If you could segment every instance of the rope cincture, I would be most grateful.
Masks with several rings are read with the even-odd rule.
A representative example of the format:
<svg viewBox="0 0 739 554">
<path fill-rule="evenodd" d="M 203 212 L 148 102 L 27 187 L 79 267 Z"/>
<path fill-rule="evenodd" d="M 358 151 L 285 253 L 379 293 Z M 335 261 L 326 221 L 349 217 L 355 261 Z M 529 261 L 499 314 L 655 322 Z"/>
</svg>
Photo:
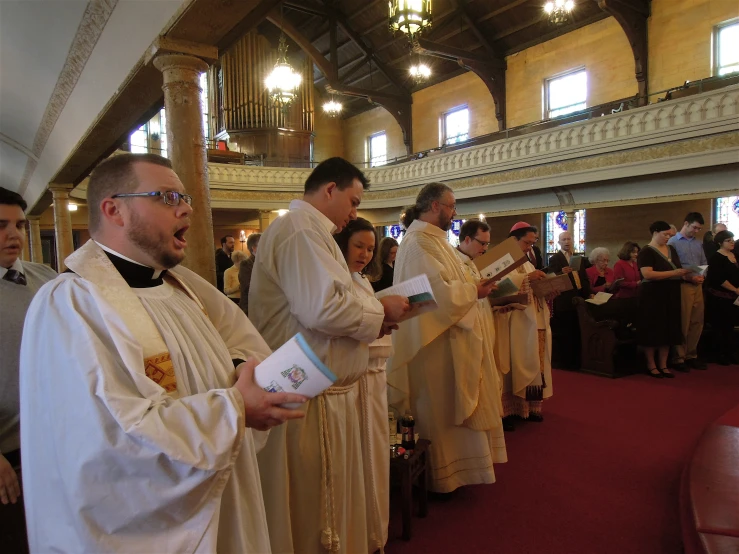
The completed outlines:
<svg viewBox="0 0 739 554">
<path fill-rule="evenodd" d="M 321 544 L 328 552 L 338 552 L 340 548 L 340 540 L 336 529 L 332 456 L 326 404 L 326 396 L 346 394 L 350 392 L 354 384 L 346 386 L 334 386 L 330 387 L 317 397 L 319 406 L 319 431 L 321 455 L 321 484 L 324 495 L 324 515 L 325 525 L 321 533 Z"/>
</svg>

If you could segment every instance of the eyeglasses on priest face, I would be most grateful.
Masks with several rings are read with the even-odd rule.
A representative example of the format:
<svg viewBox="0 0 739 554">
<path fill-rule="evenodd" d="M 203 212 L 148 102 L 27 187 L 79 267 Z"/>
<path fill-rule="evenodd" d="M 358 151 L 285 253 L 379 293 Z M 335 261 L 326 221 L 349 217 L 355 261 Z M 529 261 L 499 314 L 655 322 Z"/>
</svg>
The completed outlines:
<svg viewBox="0 0 739 554">
<path fill-rule="evenodd" d="M 167 205 L 178 206 L 181 199 L 187 204 L 191 206 L 192 204 L 192 196 L 187 194 L 181 193 L 177 191 L 154 191 L 152 192 L 123 193 L 112 195 L 111 198 L 140 197 L 154 197 L 161 196 L 163 200 Z"/>
<path fill-rule="evenodd" d="M 485 248 L 487 248 L 489 246 L 490 242 L 486 242 L 479 239 L 475 237 L 473 237 L 473 239 Z"/>
</svg>

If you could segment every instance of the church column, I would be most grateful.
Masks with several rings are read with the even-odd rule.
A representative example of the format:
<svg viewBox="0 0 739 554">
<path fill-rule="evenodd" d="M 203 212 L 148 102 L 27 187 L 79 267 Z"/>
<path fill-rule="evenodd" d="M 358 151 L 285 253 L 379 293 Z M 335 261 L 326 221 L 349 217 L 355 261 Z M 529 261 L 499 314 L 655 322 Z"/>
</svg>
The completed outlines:
<svg viewBox="0 0 739 554">
<path fill-rule="evenodd" d="M 163 73 L 163 84 L 168 150 L 168 156 L 187 193 L 193 197 L 193 212 L 189 229 L 186 236 L 188 242 L 187 256 L 183 264 L 215 285 L 216 281 L 215 275 L 214 240 L 207 162 L 206 146 L 201 108 L 199 79 L 201 74 L 207 70 L 208 64 L 204 59 L 211 61 L 217 58 L 217 49 L 188 43 L 181 48 L 172 41 L 160 40 L 152 64 Z"/>
<path fill-rule="evenodd" d="M 27 238 L 28 247 L 30 251 L 31 261 L 37 263 L 43 263 L 43 256 L 40 229 L 40 216 L 27 216 L 29 224 L 29 235 Z"/>
<path fill-rule="evenodd" d="M 72 185 L 62 184 L 50 184 L 48 188 L 52 192 L 54 217 L 55 237 L 57 260 L 57 272 L 62 273 L 66 268 L 64 261 L 74 251 L 71 217 L 68 207 L 69 199 L 69 192 L 73 189 Z"/>
<path fill-rule="evenodd" d="M 259 225 L 260 233 L 264 232 L 272 221 L 272 215 L 273 215 L 270 211 L 266 210 L 261 210 L 259 216 Z"/>
<path fill-rule="evenodd" d="M 26 241 L 29 254 L 30 254 L 30 261 L 40 264 L 44 263 L 44 254 L 41 248 L 41 215 L 29 215 L 25 217 L 28 221 L 28 236 Z"/>
</svg>

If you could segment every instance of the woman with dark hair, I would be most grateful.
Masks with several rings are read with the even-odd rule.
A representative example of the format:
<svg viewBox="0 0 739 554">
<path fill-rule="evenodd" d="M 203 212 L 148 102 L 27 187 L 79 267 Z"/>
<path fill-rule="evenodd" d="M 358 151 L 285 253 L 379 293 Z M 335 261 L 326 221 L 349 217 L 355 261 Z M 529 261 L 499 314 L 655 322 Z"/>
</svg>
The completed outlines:
<svg viewBox="0 0 739 554">
<path fill-rule="evenodd" d="M 387 541 L 389 520 L 389 466 L 387 424 L 388 411 L 387 392 L 386 363 L 392 352 L 392 339 L 389 333 L 369 344 L 368 368 L 360 380 L 359 415 L 363 423 L 361 433 L 369 552 L 381 550 Z M 374 293 L 370 281 L 379 275 L 379 267 L 376 247 L 377 239 L 375 229 L 371 222 L 358 217 L 347 224 L 342 231 L 334 236 L 344 256 L 353 279 L 354 291 L 361 297 L 373 297 Z"/>
<path fill-rule="evenodd" d="M 647 364 L 647 370 L 652 377 L 659 378 L 665 377 L 674 378 L 673 374 L 667 369 L 667 362 L 670 346 L 680 344 L 682 340 L 681 319 L 681 279 L 690 273 L 690 269 L 682 269 L 681 263 L 675 248 L 667 244 L 670 237 L 670 225 L 663 221 L 656 221 L 650 226 L 651 242 L 638 254 L 637 263 L 643 280 L 638 292 L 639 304 L 639 321 L 637 327 L 637 341 L 644 348 Z M 659 356 L 655 365 L 655 350 Z"/>
<path fill-rule="evenodd" d="M 734 353 L 735 342 L 732 338 L 733 328 L 739 321 L 739 306 L 734 304 L 739 294 L 739 267 L 736 256 L 733 251 L 735 244 L 733 233 L 727 230 L 717 232 L 713 240 L 719 250 L 709 259 L 706 281 L 706 297 L 707 319 L 710 323 L 714 333 L 714 350 L 717 354 L 716 362 L 722 365 L 727 365 L 739 362 Z"/>
<path fill-rule="evenodd" d="M 620 283 L 619 287 L 615 294 L 615 298 L 636 298 L 638 295 L 638 288 L 641 282 L 641 275 L 637 263 L 638 256 L 641 249 L 637 243 L 630 241 L 626 241 L 616 256 L 620 259 L 614 264 L 613 271 L 613 276 L 614 280 L 623 279 Z"/>
<path fill-rule="evenodd" d="M 393 285 L 394 271 L 394 263 L 398 248 L 398 242 L 391 237 L 385 237 L 380 241 L 379 256 L 379 261 L 380 277 L 371 283 L 375 293 L 383 290 Z"/>
</svg>

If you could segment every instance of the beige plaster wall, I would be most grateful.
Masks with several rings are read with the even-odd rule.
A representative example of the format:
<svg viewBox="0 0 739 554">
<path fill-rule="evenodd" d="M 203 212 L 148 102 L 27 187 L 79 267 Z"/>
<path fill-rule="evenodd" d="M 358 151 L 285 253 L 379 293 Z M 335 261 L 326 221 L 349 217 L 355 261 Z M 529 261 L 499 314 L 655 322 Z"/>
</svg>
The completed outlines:
<svg viewBox="0 0 739 554">
<path fill-rule="evenodd" d="M 661 220 L 665 221 L 676 226 L 678 230 L 682 227 L 684 217 L 688 212 L 697 211 L 703 215 L 705 221 L 704 230 L 698 235 L 702 238 L 704 233 L 709 229 L 711 223 L 713 202 L 710 198 L 701 200 L 643 204 L 639 205 L 601 208 L 591 208 L 586 211 L 586 246 L 588 254 L 596 247 L 605 247 L 609 249 L 611 256 L 610 263 L 612 267 L 617 259 L 617 253 L 626 241 L 635 241 L 642 247 L 650 241 L 649 227 L 654 221 Z"/>
<path fill-rule="evenodd" d="M 343 124 L 341 118 L 330 118 L 325 115 L 322 108 L 322 102 L 317 101 L 315 114 L 314 127 L 315 136 L 314 140 L 313 155 L 314 161 L 319 162 L 335 156 L 343 157 L 345 156 Z"/>
<path fill-rule="evenodd" d="M 712 76 L 712 33 L 714 25 L 739 16 L 739 2 L 732 0 L 652 0 L 652 15 L 649 21 L 648 31 L 649 49 L 649 92 L 657 92 L 683 84 L 687 80 L 696 80 Z"/>
<path fill-rule="evenodd" d="M 507 105 L 507 127 L 514 127 L 543 119 L 543 88 L 545 79 L 566 71 L 583 67 L 587 70 L 588 78 L 587 106 L 592 106 L 635 95 L 638 91 L 635 76 L 635 69 L 632 51 L 624 33 L 615 19 L 611 17 L 509 56 L 507 60 L 506 85 Z"/>
<path fill-rule="evenodd" d="M 496 132 L 498 128 L 492 96 L 480 78 L 472 72 L 468 72 L 438 84 L 421 90 L 413 94 L 412 116 L 413 120 L 413 151 L 417 152 L 439 147 L 441 143 L 441 119 L 444 113 L 454 108 L 466 105 L 469 110 L 470 138 Z"/>
<path fill-rule="evenodd" d="M 343 121 L 344 151 L 344 157 L 360 167 L 369 167 L 364 163 L 368 162 L 366 148 L 367 138 L 373 134 L 383 131 L 387 133 L 387 155 L 389 159 L 406 155 L 406 151 L 401 128 L 391 114 L 382 107 L 378 107 Z"/>
</svg>

